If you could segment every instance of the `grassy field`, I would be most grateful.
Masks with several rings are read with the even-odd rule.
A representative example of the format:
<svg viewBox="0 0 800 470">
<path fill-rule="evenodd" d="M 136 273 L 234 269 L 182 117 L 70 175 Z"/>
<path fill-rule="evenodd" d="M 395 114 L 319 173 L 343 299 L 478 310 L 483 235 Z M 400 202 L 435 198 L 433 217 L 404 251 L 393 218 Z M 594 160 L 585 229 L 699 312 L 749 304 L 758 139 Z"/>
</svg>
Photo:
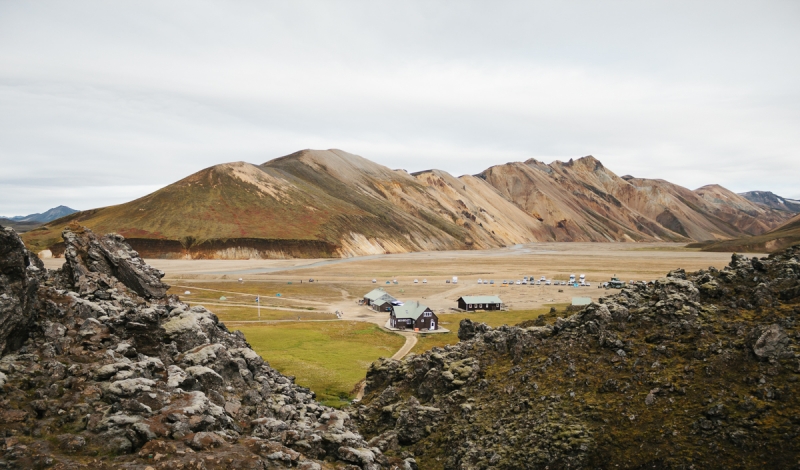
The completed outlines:
<svg viewBox="0 0 800 470">
<path fill-rule="evenodd" d="M 285 374 L 295 376 L 298 384 L 307 387 L 316 392 L 318 401 L 330 406 L 344 406 L 352 397 L 351 393 L 357 383 L 364 378 L 369 365 L 380 357 L 391 357 L 406 341 L 402 336 L 384 331 L 370 323 L 341 321 L 337 322 L 295 322 L 260 326 L 230 325 L 231 329 L 241 330 L 255 351 L 268 361 L 272 367 Z"/>
<path fill-rule="evenodd" d="M 524 321 L 534 319 L 545 313 L 549 312 L 550 307 L 555 307 L 561 312 L 567 305 L 551 305 L 544 308 L 528 310 L 517 310 L 505 312 L 494 311 L 490 312 L 464 313 L 455 313 L 439 314 L 439 323 L 441 327 L 448 329 L 450 333 L 441 334 L 421 335 L 411 352 L 418 355 L 435 347 L 442 347 L 449 344 L 454 344 L 459 341 L 457 335 L 459 324 L 462 319 L 468 318 L 476 322 L 481 322 L 493 327 L 508 325 L 512 326 Z"/>
</svg>

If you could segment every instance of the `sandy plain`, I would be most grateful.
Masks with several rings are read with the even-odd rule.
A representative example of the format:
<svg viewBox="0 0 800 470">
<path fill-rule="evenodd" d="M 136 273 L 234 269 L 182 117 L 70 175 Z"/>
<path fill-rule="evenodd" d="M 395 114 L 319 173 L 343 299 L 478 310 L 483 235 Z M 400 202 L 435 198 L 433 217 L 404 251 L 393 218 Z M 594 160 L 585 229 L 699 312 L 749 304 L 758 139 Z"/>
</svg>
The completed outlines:
<svg viewBox="0 0 800 470">
<path fill-rule="evenodd" d="M 228 306 L 255 311 L 255 295 L 267 300 L 270 308 L 289 311 L 342 312 L 342 319 L 366 321 L 384 325 L 387 315 L 356 304 L 359 298 L 378 286 L 402 301 L 420 301 L 441 315 L 451 311 L 459 297 L 465 295 L 498 295 L 511 310 L 526 310 L 554 304 L 568 304 L 573 297 L 590 297 L 595 300 L 612 292 L 597 287 L 615 274 L 625 281 L 653 280 L 664 276 L 669 270 L 680 268 L 692 271 L 711 266 L 721 268 L 729 262 L 731 253 L 710 253 L 684 248 L 682 244 L 660 243 L 533 243 L 497 249 L 474 251 L 446 251 L 377 255 L 340 259 L 236 260 L 191 260 L 149 259 L 145 261 L 166 273 L 165 280 L 183 300 L 203 303 L 211 310 Z M 592 287 L 517 285 L 503 287 L 502 280 L 520 280 L 525 276 L 567 281 L 570 274 L 585 274 Z M 198 292 L 228 295 L 225 301 L 210 298 L 194 299 Z M 45 259 L 47 268 L 55 268 L 63 264 L 63 259 Z M 477 284 L 478 279 L 495 281 L 493 285 Z M 454 276 L 458 276 L 458 284 L 446 283 Z M 185 290 L 193 291 L 193 295 L 183 296 Z"/>
</svg>

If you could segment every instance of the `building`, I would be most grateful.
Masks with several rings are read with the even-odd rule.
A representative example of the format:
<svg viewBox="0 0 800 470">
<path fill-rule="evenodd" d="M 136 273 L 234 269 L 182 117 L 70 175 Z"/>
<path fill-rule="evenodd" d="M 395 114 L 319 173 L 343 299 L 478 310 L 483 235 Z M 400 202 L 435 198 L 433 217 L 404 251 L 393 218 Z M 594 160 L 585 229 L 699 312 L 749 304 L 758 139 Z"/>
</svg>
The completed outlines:
<svg viewBox="0 0 800 470">
<path fill-rule="evenodd" d="M 396 300 L 381 288 L 377 288 L 364 295 L 363 300 L 364 304 L 368 306 L 372 306 L 373 302 L 374 302 L 386 296 L 390 297 L 392 300 Z"/>
<path fill-rule="evenodd" d="M 488 310 L 500 310 L 502 305 L 501 299 L 497 296 L 463 296 L 458 299 L 458 308 L 465 311 Z"/>
<path fill-rule="evenodd" d="M 372 301 L 371 306 L 373 310 L 380 312 L 391 312 L 393 306 L 398 305 L 402 305 L 402 302 L 397 301 L 395 298 L 388 294 L 384 294 L 384 295 Z"/>
<path fill-rule="evenodd" d="M 432 310 L 428 307 L 419 303 L 417 300 L 413 302 L 408 302 L 403 305 L 393 305 L 390 317 L 390 326 L 394 328 L 403 329 L 409 329 L 433 331 L 439 329 L 438 318 Z"/>
</svg>

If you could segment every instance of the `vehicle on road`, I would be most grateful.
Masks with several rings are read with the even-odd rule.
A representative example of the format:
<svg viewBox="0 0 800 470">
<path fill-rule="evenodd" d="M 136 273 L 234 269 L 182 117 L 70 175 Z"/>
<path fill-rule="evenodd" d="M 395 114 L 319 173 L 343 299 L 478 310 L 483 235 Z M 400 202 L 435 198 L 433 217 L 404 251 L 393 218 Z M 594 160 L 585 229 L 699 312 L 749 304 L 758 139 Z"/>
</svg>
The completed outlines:
<svg viewBox="0 0 800 470">
<path fill-rule="evenodd" d="M 626 286 L 625 281 L 621 281 L 615 274 L 608 283 L 608 288 L 620 289 Z"/>
</svg>

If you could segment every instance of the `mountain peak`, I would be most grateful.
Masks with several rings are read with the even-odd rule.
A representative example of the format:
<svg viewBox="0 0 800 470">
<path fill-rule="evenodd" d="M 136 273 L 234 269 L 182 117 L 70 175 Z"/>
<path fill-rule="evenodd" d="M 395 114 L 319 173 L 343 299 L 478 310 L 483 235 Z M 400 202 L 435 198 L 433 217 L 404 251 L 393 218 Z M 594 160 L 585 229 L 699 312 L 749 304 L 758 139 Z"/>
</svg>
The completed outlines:
<svg viewBox="0 0 800 470">
<path fill-rule="evenodd" d="M 747 192 L 741 193 L 739 195 L 754 203 L 764 206 L 779 210 L 800 213 L 800 200 L 796 200 L 788 198 L 782 197 L 769 191 L 751 191 Z"/>
<path fill-rule="evenodd" d="M 63 205 L 59 205 L 46 211 L 43 213 L 30 214 L 26 216 L 22 216 L 10 217 L 9 220 L 20 222 L 33 222 L 46 223 L 79 211 Z"/>
</svg>

